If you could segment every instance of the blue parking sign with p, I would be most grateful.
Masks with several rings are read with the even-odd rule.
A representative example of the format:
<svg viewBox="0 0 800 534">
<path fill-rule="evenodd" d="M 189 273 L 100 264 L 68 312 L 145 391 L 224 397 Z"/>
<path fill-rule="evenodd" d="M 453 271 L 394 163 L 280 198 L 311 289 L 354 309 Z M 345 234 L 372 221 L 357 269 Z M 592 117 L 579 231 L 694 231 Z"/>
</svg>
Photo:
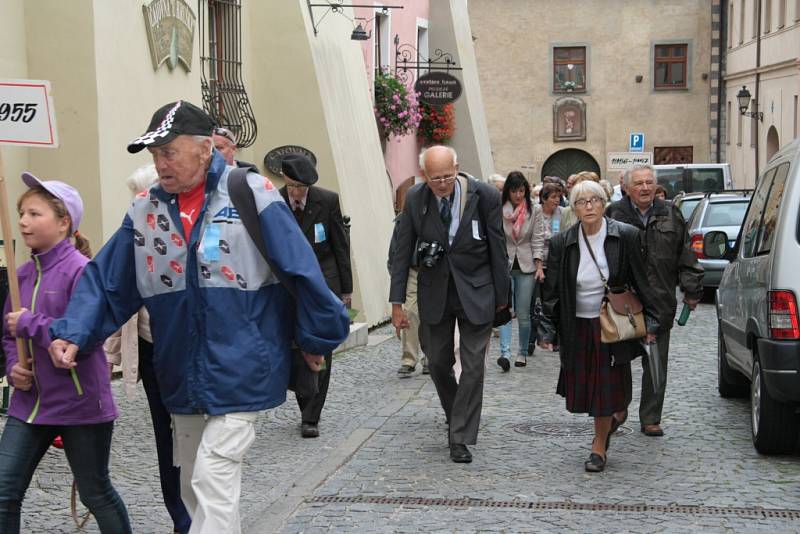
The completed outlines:
<svg viewBox="0 0 800 534">
<path fill-rule="evenodd" d="M 629 141 L 629 152 L 643 152 L 644 148 L 644 133 L 631 133 Z"/>
</svg>

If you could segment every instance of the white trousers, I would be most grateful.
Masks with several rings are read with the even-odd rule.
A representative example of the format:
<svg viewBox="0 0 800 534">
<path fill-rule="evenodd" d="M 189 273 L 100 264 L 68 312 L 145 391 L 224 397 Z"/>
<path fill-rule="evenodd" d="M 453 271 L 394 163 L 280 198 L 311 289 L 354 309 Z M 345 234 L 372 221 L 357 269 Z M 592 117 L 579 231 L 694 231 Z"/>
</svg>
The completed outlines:
<svg viewBox="0 0 800 534">
<path fill-rule="evenodd" d="M 220 416 L 172 414 L 174 464 L 181 468 L 181 497 L 192 520 L 190 534 L 237 534 L 241 532 L 239 510 L 241 487 L 242 460 L 255 438 L 254 424 L 259 412 L 238 412 Z"/>
</svg>

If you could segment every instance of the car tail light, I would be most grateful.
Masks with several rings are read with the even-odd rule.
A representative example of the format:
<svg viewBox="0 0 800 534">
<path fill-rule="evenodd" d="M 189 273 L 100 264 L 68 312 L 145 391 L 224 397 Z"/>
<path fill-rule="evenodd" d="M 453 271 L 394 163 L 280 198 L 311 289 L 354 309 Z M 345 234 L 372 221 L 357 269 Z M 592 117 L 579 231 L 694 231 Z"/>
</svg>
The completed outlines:
<svg viewBox="0 0 800 534">
<path fill-rule="evenodd" d="M 701 234 L 696 234 L 691 237 L 691 243 L 690 245 L 692 250 L 698 259 L 706 259 L 706 257 L 703 250 L 704 246 L 704 236 Z"/>
<path fill-rule="evenodd" d="M 797 302 L 794 293 L 790 291 L 780 290 L 778 291 L 769 291 L 769 325 L 772 339 L 800 339 L 800 326 L 798 323 L 798 313 Z"/>
</svg>

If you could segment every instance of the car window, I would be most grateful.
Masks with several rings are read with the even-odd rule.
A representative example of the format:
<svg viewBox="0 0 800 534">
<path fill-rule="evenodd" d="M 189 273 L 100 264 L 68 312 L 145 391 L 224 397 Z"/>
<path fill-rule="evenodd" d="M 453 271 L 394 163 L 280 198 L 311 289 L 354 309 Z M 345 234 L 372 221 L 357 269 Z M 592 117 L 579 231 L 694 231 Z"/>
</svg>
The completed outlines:
<svg viewBox="0 0 800 534">
<path fill-rule="evenodd" d="M 757 254 L 766 254 L 770 252 L 776 236 L 778 219 L 781 204 L 787 180 L 789 168 L 788 162 L 777 167 L 774 176 L 772 185 L 766 205 L 760 231 L 761 237 L 758 245 Z"/>
<path fill-rule="evenodd" d="M 679 208 L 684 219 L 688 221 L 693 212 L 695 208 L 703 198 L 692 198 L 684 200 L 681 204 Z"/>
<path fill-rule="evenodd" d="M 718 203 L 711 203 L 706 211 L 703 223 L 703 227 L 724 226 L 737 226 L 741 225 L 748 206 L 748 199 L 742 199 L 741 201 Z"/>
<path fill-rule="evenodd" d="M 752 257 L 756 250 L 759 229 L 764 209 L 775 172 L 775 169 L 771 169 L 764 174 L 761 179 L 752 198 L 742 230 L 742 257 Z"/>
<path fill-rule="evenodd" d="M 657 169 L 656 171 L 657 183 L 666 189 L 666 195 L 667 199 L 672 199 L 677 194 L 684 190 L 683 181 L 683 168 L 680 169 Z"/>
<path fill-rule="evenodd" d="M 720 191 L 724 190 L 723 169 L 713 168 L 711 169 L 688 169 L 689 182 L 691 191 L 701 191 L 705 192 L 712 191 Z"/>
</svg>

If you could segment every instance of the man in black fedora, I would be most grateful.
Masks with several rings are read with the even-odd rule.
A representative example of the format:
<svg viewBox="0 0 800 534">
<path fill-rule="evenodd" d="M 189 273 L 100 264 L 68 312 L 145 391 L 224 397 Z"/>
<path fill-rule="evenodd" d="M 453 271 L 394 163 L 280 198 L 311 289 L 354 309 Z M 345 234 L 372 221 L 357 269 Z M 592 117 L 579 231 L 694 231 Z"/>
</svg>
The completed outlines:
<svg viewBox="0 0 800 534">
<path fill-rule="evenodd" d="M 342 217 L 338 194 L 314 185 L 318 180 L 318 174 L 314 165 L 308 158 L 302 155 L 287 155 L 282 160 L 282 172 L 287 184 L 279 191 L 294 214 L 298 224 L 314 250 L 324 277 L 330 289 L 350 308 L 353 289 L 350 256 L 349 237 Z M 319 392 L 312 398 L 296 397 L 302 414 L 301 434 L 305 438 L 319 437 L 318 423 L 326 399 L 330 376 L 332 353 L 325 354 L 326 368 L 319 374 Z"/>
</svg>

